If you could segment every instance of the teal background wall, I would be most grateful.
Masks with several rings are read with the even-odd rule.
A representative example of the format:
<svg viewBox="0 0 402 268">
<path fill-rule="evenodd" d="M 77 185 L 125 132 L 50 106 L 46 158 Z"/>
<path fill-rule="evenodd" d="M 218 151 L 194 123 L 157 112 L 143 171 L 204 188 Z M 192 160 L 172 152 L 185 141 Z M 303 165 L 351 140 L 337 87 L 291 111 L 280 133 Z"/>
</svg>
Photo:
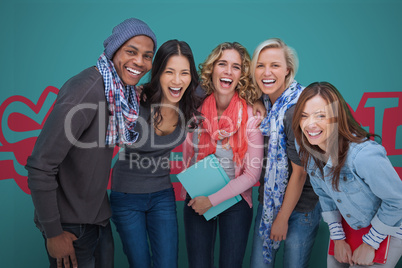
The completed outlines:
<svg viewBox="0 0 402 268">
<path fill-rule="evenodd" d="M 400 84 L 402 35 L 402 0 L 324 0 L 320 1 L 294 0 L 275 1 L 271 0 L 215 0 L 127 1 L 95 0 L 45 1 L 0 0 L 0 57 L 2 61 L 0 67 L 0 118 L 1 122 L 0 143 L 0 210 L 2 214 L 0 224 L 0 261 L 2 267 L 47 267 L 47 261 L 42 238 L 33 221 L 33 208 L 29 192 L 26 187 L 26 172 L 23 167 L 41 127 L 42 122 L 56 95 L 51 92 L 47 95 L 42 95 L 48 86 L 60 88 L 67 79 L 89 66 L 94 65 L 103 48 L 102 44 L 114 26 L 129 17 L 137 17 L 147 22 L 157 35 L 159 44 L 171 39 L 183 40 L 189 43 L 193 50 L 197 64 L 202 62 L 216 45 L 225 41 L 237 41 L 244 45 L 251 53 L 260 42 L 270 37 L 279 37 L 298 51 L 300 66 L 296 79 L 304 85 L 317 81 L 329 81 L 339 89 L 365 128 L 381 135 L 390 159 L 398 173 L 402 175 L 402 91 Z M 310 267 L 325 267 L 328 233 L 326 225 L 322 223 L 315 245 Z M 177 201 L 180 230 L 180 267 L 187 267 L 182 218 L 183 201 Z M 127 267 L 127 262 L 121 248 L 119 237 L 115 233 L 116 253 L 116 267 Z M 250 251 L 250 239 L 243 267 L 248 267 Z M 173 174 L 172 182 L 178 182 Z M 401 260 L 397 267 L 402 267 Z"/>
</svg>

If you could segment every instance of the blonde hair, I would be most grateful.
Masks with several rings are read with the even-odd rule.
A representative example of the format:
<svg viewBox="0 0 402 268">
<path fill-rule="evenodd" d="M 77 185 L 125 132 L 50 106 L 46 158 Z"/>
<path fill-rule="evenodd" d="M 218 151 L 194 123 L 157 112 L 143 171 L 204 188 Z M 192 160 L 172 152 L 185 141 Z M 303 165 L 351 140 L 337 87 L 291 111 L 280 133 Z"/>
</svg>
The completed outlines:
<svg viewBox="0 0 402 268">
<path fill-rule="evenodd" d="M 292 48 L 286 45 L 285 42 L 278 38 L 272 38 L 264 41 L 258 45 L 254 51 L 251 63 L 251 71 L 252 81 L 260 97 L 262 92 L 255 80 L 255 71 L 258 59 L 261 52 L 266 49 L 271 48 L 281 48 L 284 52 L 287 67 L 289 71 L 288 75 L 285 78 L 285 90 L 289 87 L 294 80 L 294 78 L 297 72 L 299 63 L 298 58 L 296 51 Z"/>
<path fill-rule="evenodd" d="M 212 75 L 214 68 L 214 64 L 219 60 L 222 55 L 224 50 L 230 49 L 234 49 L 240 54 L 242 61 L 242 73 L 238 85 L 236 86 L 236 90 L 241 98 L 244 99 L 247 103 L 252 105 L 259 97 L 258 91 L 256 89 L 254 85 L 251 81 L 251 75 L 250 68 L 251 60 L 249 54 L 246 49 L 240 44 L 236 42 L 230 43 L 231 42 L 226 42 L 218 45 L 211 53 L 203 63 L 199 65 L 200 71 L 201 82 L 201 86 L 205 91 L 207 96 L 213 93 L 215 89 L 212 82 Z"/>
</svg>

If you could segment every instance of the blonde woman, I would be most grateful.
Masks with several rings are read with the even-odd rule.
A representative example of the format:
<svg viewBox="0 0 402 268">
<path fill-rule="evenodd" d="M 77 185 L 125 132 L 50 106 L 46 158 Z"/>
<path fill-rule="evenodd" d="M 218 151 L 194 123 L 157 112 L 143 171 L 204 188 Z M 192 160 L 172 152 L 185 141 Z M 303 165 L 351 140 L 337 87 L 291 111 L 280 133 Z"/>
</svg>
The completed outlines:
<svg viewBox="0 0 402 268">
<path fill-rule="evenodd" d="M 314 192 L 299 159 L 295 147 L 293 130 L 291 126 L 294 108 L 298 98 L 304 87 L 298 83 L 294 79 L 298 66 L 298 59 L 295 51 L 279 39 L 273 38 L 262 42 L 255 50 L 252 61 L 251 70 L 253 81 L 257 89 L 262 92 L 265 106 L 267 110 L 267 115 L 262 122 L 260 128 L 266 139 L 265 154 L 266 158 L 265 169 L 261 174 L 259 193 L 259 204 L 255 221 L 254 236 L 251 260 L 251 267 L 274 267 L 276 254 L 281 242 L 284 241 L 284 257 L 283 261 L 284 267 L 308 267 L 308 262 L 320 221 L 320 208 L 317 197 Z"/>
</svg>

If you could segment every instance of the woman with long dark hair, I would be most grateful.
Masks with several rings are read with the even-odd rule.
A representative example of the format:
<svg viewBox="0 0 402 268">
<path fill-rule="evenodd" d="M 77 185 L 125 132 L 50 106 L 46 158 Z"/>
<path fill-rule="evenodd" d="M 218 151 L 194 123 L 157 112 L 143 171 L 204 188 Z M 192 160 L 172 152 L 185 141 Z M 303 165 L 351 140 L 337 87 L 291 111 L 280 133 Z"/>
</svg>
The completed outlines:
<svg viewBox="0 0 402 268">
<path fill-rule="evenodd" d="M 172 150 L 183 142 L 186 136 L 188 125 L 193 117 L 199 115 L 197 108 L 199 100 L 195 95 L 195 90 L 198 84 L 198 77 L 192 52 L 188 44 L 182 41 L 171 40 L 166 42 L 158 49 L 153 62 L 150 82 L 144 85 L 141 96 L 140 113 L 135 130 L 138 134 L 138 139 L 133 145 L 125 147 L 113 169 L 112 182 L 112 190 L 110 195 L 112 210 L 112 219 L 115 224 L 123 244 L 123 249 L 128 258 L 130 267 L 146 268 L 151 267 L 160 267 L 173 268 L 178 266 L 178 231 L 175 196 L 170 177 L 170 154 Z M 148 238 L 150 243 L 148 247 Z"/>
<path fill-rule="evenodd" d="M 299 153 L 303 166 L 310 176 L 312 186 L 319 197 L 324 221 L 328 223 L 330 230 L 330 237 L 334 242 L 334 255 L 328 255 L 327 262 L 328 267 L 391 267 L 395 267 L 402 254 L 402 183 L 398 175 L 387 157 L 385 148 L 369 138 L 373 135 L 364 130 L 354 119 L 345 101 L 339 92 L 332 84 L 325 82 L 315 82 L 306 87 L 300 96 L 295 109 L 292 125 L 297 142 L 300 147 Z M 360 242 L 360 246 L 352 252 L 350 245 L 345 241 L 346 237 L 342 223 L 342 217 L 351 228 L 356 230 L 370 226 L 368 232 L 364 234 Z M 373 264 L 374 255 L 381 243 L 390 234 L 390 242 L 387 262 L 383 264 Z"/>
</svg>

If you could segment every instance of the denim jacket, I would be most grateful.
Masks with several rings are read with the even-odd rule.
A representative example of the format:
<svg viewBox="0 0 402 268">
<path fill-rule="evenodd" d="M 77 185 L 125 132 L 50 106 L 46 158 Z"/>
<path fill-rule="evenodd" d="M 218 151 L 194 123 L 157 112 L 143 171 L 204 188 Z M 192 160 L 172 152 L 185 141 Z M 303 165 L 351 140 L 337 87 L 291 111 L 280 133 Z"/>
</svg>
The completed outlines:
<svg viewBox="0 0 402 268">
<path fill-rule="evenodd" d="M 331 181 L 331 169 L 334 163 L 330 158 L 324 169 L 324 177 L 316 166 L 313 160 L 310 159 L 307 171 L 310 176 L 311 183 L 316 193 L 319 197 L 320 202 L 323 212 L 323 219 L 328 223 L 341 220 L 341 215 L 353 229 L 359 229 L 370 224 L 380 233 L 402 238 L 401 226 L 402 222 L 402 182 L 386 155 L 385 149 L 380 145 L 373 141 L 369 140 L 362 143 L 351 143 L 347 154 L 347 158 L 345 164 L 340 173 L 339 188 L 339 192 L 333 189 Z"/>
</svg>

